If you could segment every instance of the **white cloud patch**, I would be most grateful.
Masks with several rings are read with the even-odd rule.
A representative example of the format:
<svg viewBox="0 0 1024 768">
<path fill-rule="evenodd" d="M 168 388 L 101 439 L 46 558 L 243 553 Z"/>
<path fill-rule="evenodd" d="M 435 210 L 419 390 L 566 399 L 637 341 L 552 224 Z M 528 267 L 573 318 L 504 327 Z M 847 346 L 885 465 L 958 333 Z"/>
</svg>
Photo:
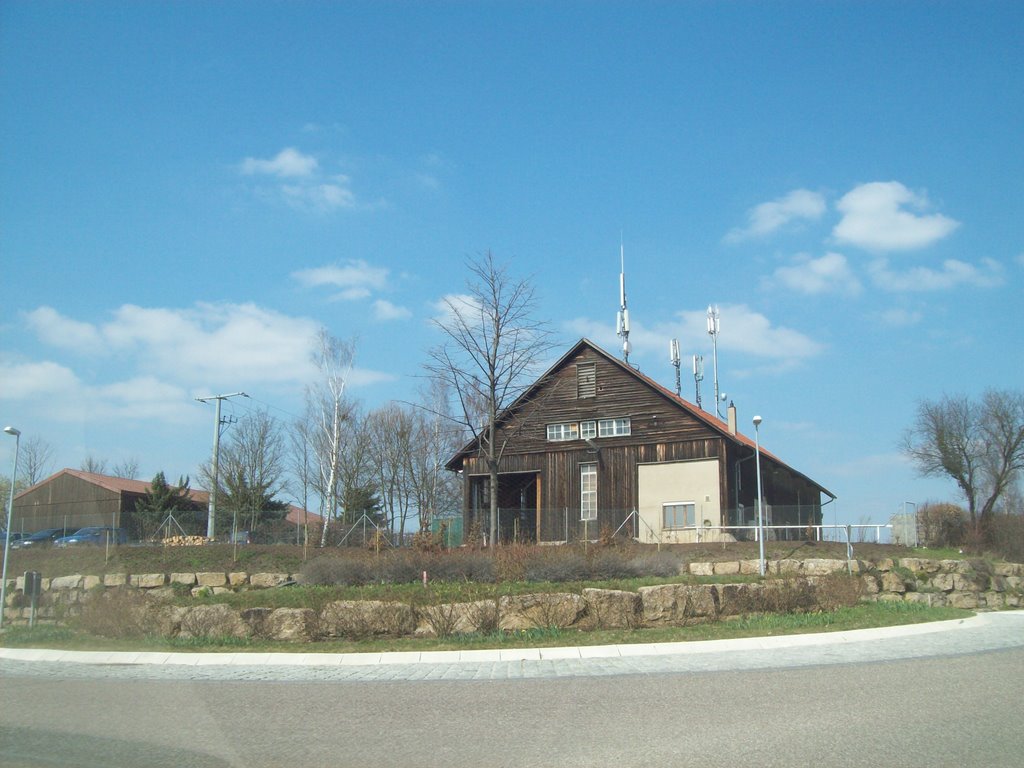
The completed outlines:
<svg viewBox="0 0 1024 768">
<path fill-rule="evenodd" d="M 944 260 L 941 269 L 926 267 L 919 267 L 898 271 L 891 269 L 886 259 L 879 259 L 869 266 L 869 271 L 874 284 L 881 289 L 892 292 L 922 292 L 947 290 L 961 286 L 967 286 L 981 288 L 991 288 L 1002 285 L 1004 278 L 1002 266 L 993 259 L 983 259 L 980 267 L 954 259 Z"/>
<path fill-rule="evenodd" d="M 157 420 L 174 425 L 194 416 L 194 397 L 222 391 L 298 391 L 318 375 L 311 359 L 320 325 L 311 319 L 286 315 L 252 304 L 199 304 L 186 308 L 149 308 L 126 304 L 114 311 L 107 322 L 92 324 L 68 318 L 46 306 L 25 315 L 30 328 L 43 343 L 62 351 L 78 352 L 90 365 L 77 372 L 67 363 L 50 361 L 8 362 L 0 399 L 15 400 L 42 409 L 52 418 L 69 423 L 104 420 Z M 354 387 L 394 380 L 393 374 L 356 368 L 349 379 Z M 88 347 L 68 343 L 61 333 L 69 328 L 89 342 Z M 103 364 L 104 359 L 117 363 L 113 380 L 103 379 L 115 366 Z"/>
<path fill-rule="evenodd" d="M 301 210 L 325 213 L 338 209 L 354 208 L 357 204 L 355 195 L 349 187 L 349 179 L 345 176 L 338 176 L 333 182 L 327 183 L 299 185 L 282 185 L 280 190 L 284 199 L 291 207 Z"/>
<path fill-rule="evenodd" d="M 318 162 L 313 156 L 304 154 L 293 148 L 289 147 L 282 150 L 274 157 L 270 159 L 263 159 L 248 157 L 243 160 L 240 167 L 242 173 L 246 175 L 268 175 L 280 178 L 288 178 L 309 177 L 317 171 L 319 166 Z"/>
<path fill-rule="evenodd" d="M 310 213 L 325 214 L 340 210 L 360 208 L 360 203 L 353 189 L 351 178 L 344 174 L 331 174 L 324 172 L 316 158 L 289 146 L 272 158 L 268 159 L 246 157 L 237 168 L 243 176 L 260 177 L 270 177 L 273 181 L 257 182 L 250 191 L 259 198 L 284 204 L 294 209 Z"/>
<path fill-rule="evenodd" d="M 411 312 L 406 308 L 395 305 L 383 299 L 376 300 L 373 306 L 375 319 L 386 321 L 405 319 L 411 317 Z"/>
<path fill-rule="evenodd" d="M 383 290 L 387 287 L 389 272 L 387 268 L 372 266 L 364 260 L 352 260 L 343 265 L 330 265 L 297 271 L 292 273 L 291 277 L 304 286 L 310 288 L 326 287 L 340 289 L 332 298 L 339 300 L 351 301 L 369 297 L 375 291 Z"/>
<path fill-rule="evenodd" d="M 766 236 L 795 221 L 806 220 L 817 220 L 827 211 L 824 197 L 819 193 L 804 189 L 796 189 L 779 199 L 759 204 L 748 213 L 748 222 L 745 227 L 732 230 L 725 238 L 727 242 L 737 242 Z"/>
<path fill-rule="evenodd" d="M 432 305 L 435 313 L 434 321 L 441 324 L 447 324 L 459 317 L 464 318 L 467 325 L 473 325 L 473 318 L 479 316 L 482 310 L 480 304 L 471 296 L 467 294 L 448 294 Z"/>
<path fill-rule="evenodd" d="M 959 222 L 941 214 L 924 214 L 929 207 L 927 197 L 912 192 L 898 181 L 866 183 L 856 187 L 841 198 L 835 206 L 843 216 L 832 232 L 836 239 L 868 250 L 883 251 L 897 251 L 919 249 L 930 245 L 946 237 L 959 226 Z"/>
<path fill-rule="evenodd" d="M 808 295 L 835 294 L 858 295 L 863 287 L 851 269 L 845 256 L 841 254 L 832 252 L 816 259 L 806 255 L 800 255 L 794 258 L 792 264 L 777 268 L 773 274 L 766 282 L 769 287 L 778 286 Z"/>
</svg>

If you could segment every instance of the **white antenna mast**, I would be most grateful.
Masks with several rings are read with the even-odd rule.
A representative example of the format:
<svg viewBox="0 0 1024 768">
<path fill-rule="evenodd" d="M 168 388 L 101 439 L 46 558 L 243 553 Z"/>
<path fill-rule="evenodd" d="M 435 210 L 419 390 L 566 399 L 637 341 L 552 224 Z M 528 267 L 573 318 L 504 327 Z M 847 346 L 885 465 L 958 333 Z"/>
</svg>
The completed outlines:
<svg viewBox="0 0 1024 768">
<path fill-rule="evenodd" d="M 698 408 L 702 408 L 700 384 L 704 377 L 703 357 L 699 355 L 693 355 L 693 374 L 695 382 L 696 403 Z"/>
<path fill-rule="evenodd" d="M 715 409 L 717 417 L 722 418 L 720 407 L 720 400 L 717 353 L 717 341 L 720 329 L 720 319 L 719 310 L 717 305 L 709 305 L 707 311 L 707 330 L 713 341 L 714 394 L 715 398 Z"/>
<path fill-rule="evenodd" d="M 629 319 L 626 296 L 624 269 L 624 247 L 620 238 L 620 308 L 617 317 L 617 334 L 623 341 L 623 350 L 624 360 L 628 363 L 629 354 L 631 350 L 629 340 Z"/>
<path fill-rule="evenodd" d="M 680 364 L 681 360 L 680 356 L 678 339 L 674 338 L 670 340 L 670 363 L 674 366 L 675 370 L 676 396 L 681 396 L 681 385 Z"/>
</svg>

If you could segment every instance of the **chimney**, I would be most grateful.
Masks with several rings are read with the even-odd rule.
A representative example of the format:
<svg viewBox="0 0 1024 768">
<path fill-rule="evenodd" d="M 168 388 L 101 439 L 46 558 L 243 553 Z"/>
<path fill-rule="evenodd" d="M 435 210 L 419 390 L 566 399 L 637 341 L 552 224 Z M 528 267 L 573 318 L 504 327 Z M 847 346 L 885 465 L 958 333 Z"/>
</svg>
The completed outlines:
<svg viewBox="0 0 1024 768">
<path fill-rule="evenodd" d="M 737 412 L 734 404 L 731 400 L 727 410 L 727 421 L 729 433 L 734 436 L 737 434 Z"/>
</svg>

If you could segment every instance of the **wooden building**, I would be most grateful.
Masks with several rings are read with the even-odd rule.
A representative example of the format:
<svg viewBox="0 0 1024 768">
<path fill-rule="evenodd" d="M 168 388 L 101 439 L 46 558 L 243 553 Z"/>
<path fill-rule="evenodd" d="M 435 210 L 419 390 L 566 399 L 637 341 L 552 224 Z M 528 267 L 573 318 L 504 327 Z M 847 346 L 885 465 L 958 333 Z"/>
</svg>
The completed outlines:
<svg viewBox="0 0 1024 768">
<path fill-rule="evenodd" d="M 624 531 L 640 541 L 685 542 L 720 537 L 753 538 L 743 527 L 756 525 L 755 441 L 736 430 L 736 409 L 730 405 L 725 422 L 691 404 L 585 339 L 578 342 L 500 416 L 498 446 L 504 445 L 499 465 L 499 514 L 501 537 L 546 543 L 595 538 L 603 531 Z M 822 497 L 835 498 L 828 490 L 761 448 L 761 468 L 766 524 L 805 526 L 821 523 Z M 463 475 L 463 513 L 465 530 L 489 528 L 489 479 L 485 460 L 475 440 L 463 447 L 445 466 Z M 798 538 L 800 530 L 780 531 L 778 537 Z"/>
<path fill-rule="evenodd" d="M 27 534 L 49 528 L 63 528 L 72 531 L 89 526 L 104 526 L 125 528 L 132 539 L 143 538 L 143 527 L 134 514 L 136 506 L 150 491 L 151 482 L 117 477 L 66 468 L 26 489 L 15 497 L 13 507 L 14 531 Z M 205 533 L 209 492 L 190 488 L 188 494 L 193 508 L 174 513 L 179 523 Z M 283 523 L 293 526 L 323 524 L 320 515 L 289 504 Z M 168 528 L 167 534 L 172 536 L 176 532 Z M 187 522 L 185 516 L 195 517 Z M 223 510 L 220 514 L 231 514 Z"/>
</svg>

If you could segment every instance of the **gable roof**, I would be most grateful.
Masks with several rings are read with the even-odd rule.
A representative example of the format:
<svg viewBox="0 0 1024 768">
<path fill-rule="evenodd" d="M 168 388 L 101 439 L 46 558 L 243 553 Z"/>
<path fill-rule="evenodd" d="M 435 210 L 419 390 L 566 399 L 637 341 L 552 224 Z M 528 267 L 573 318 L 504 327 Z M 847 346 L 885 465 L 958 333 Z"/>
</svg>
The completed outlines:
<svg viewBox="0 0 1024 768">
<path fill-rule="evenodd" d="M 65 468 L 17 494 L 16 499 L 62 476 L 70 476 L 117 494 L 125 493 L 144 495 L 149 492 L 152 482 L 111 476 L 68 468 Z M 302 508 L 292 504 L 287 504 L 286 521 L 293 523 L 301 523 L 305 520 L 312 524 L 322 521 L 322 516 L 314 512 L 308 512 L 304 518 Z M 204 490 L 188 488 L 188 497 L 200 507 L 209 504 L 209 492 Z"/>
<path fill-rule="evenodd" d="M 814 486 L 834 500 L 836 496 L 803 473 L 793 468 L 765 449 L 763 445 L 756 446 L 754 440 L 738 431 L 734 434 L 729 430 L 728 425 L 717 417 L 696 406 L 626 363 L 613 356 L 587 338 L 582 338 L 564 354 L 507 408 L 503 410 L 498 419 L 499 425 L 508 419 L 523 403 L 528 402 L 553 374 L 562 368 L 585 349 L 589 349 L 606 361 L 623 371 L 717 433 L 725 439 L 754 451 L 757 447 L 762 455 Z M 445 464 L 450 470 L 458 464 L 460 459 L 473 450 L 477 443 L 475 436 Z"/>
</svg>

